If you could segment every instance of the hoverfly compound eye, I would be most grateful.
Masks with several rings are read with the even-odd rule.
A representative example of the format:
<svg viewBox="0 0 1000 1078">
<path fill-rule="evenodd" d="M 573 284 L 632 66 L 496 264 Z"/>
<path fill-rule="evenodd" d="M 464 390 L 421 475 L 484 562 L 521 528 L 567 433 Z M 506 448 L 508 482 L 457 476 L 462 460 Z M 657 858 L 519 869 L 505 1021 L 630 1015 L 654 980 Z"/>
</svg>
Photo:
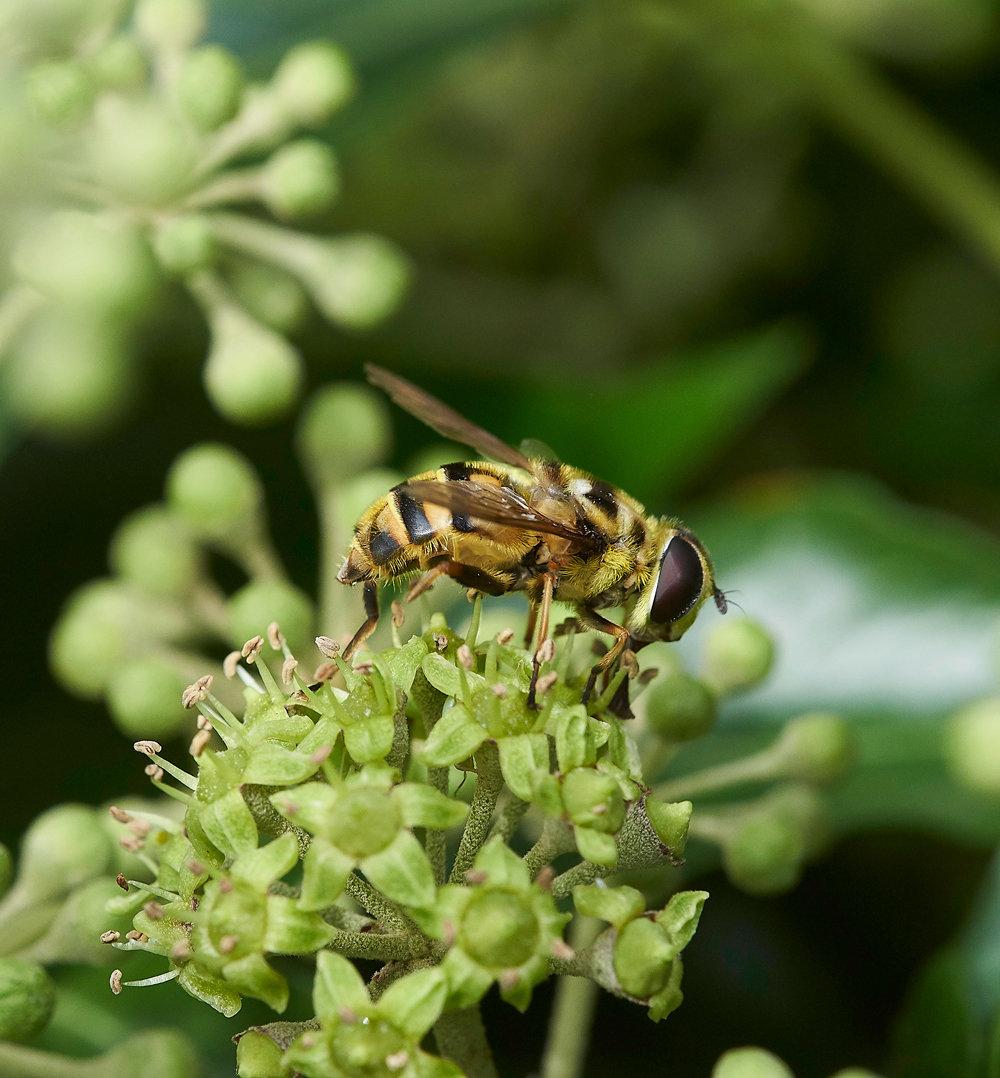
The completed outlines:
<svg viewBox="0 0 1000 1078">
<path fill-rule="evenodd" d="M 669 624 L 680 619 L 694 606 L 701 594 L 704 582 L 704 570 L 700 556 L 694 546 L 680 535 L 674 535 L 668 542 L 660 563 L 660 568 L 650 612 L 650 621 L 659 624 Z"/>
</svg>

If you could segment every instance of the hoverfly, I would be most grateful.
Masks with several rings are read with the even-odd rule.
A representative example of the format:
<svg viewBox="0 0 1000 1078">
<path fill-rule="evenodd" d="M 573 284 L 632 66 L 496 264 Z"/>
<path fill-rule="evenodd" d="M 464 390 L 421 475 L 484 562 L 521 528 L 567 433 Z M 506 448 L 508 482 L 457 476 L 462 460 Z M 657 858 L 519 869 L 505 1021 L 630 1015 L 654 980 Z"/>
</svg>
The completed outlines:
<svg viewBox="0 0 1000 1078">
<path fill-rule="evenodd" d="M 534 706 L 534 690 L 540 664 L 538 651 L 548 636 L 552 600 L 574 604 L 578 621 L 584 626 L 614 636 L 615 642 L 590 672 L 584 703 L 602 672 L 609 672 L 628 645 L 634 650 L 654 640 L 677 641 L 694 620 L 703 602 L 711 594 L 721 614 L 726 612 L 725 595 L 717 588 L 710 556 L 696 536 L 674 519 L 652 516 L 630 495 L 580 470 L 551 460 L 528 458 L 405 379 L 372 365 L 366 365 L 367 378 L 407 411 L 444 437 L 465 444 L 508 467 L 484 461 L 456 462 L 416 476 L 373 503 L 361 517 L 337 580 L 347 585 L 363 583 L 366 619 L 343 653 L 348 660 L 375 629 L 379 617 L 378 584 L 422 572 L 405 597 L 410 602 L 445 574 L 473 591 L 496 596 L 513 591 L 525 591 L 530 603 L 526 648 L 538 634 L 529 704 Z M 599 610 L 624 606 L 624 626 L 604 618 Z M 627 687 L 614 710 L 629 718 Z"/>
</svg>

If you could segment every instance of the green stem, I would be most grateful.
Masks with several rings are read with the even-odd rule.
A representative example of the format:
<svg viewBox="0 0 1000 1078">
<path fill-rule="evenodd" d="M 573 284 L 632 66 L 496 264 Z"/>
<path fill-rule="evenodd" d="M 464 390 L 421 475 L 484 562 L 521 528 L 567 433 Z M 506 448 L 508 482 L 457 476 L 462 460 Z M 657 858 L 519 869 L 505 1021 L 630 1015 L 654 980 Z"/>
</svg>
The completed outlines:
<svg viewBox="0 0 1000 1078">
<path fill-rule="evenodd" d="M 1000 183 L 992 170 L 960 141 L 893 86 L 874 67 L 821 33 L 806 29 L 789 42 L 788 60 L 798 71 L 815 106 L 835 128 L 862 149 L 947 224 L 979 249 L 996 267 L 1000 268 Z"/>
<path fill-rule="evenodd" d="M 533 847 L 525 854 L 523 859 L 534 879 L 542 869 L 561 854 L 575 850 L 576 846 L 572 828 L 563 820 L 546 817 L 541 835 Z"/>
<path fill-rule="evenodd" d="M 786 758 L 772 747 L 753 755 L 674 779 L 661 784 L 654 789 L 654 797 L 669 802 L 687 800 L 694 796 L 745 783 L 771 780 L 782 777 Z"/>
<path fill-rule="evenodd" d="M 444 884 L 447 878 L 446 853 L 446 839 L 444 830 L 427 829 L 425 837 L 425 851 L 432 868 L 436 884 L 440 886 Z M 447 796 L 449 791 L 450 767 L 441 768 L 427 768 L 428 784 L 439 792 Z"/>
<path fill-rule="evenodd" d="M 541 1068 L 541 1078 L 579 1078 L 585 1061 L 599 986 L 588 977 L 562 976 L 558 981 Z M 579 952 L 590 946 L 600 933 L 603 923 L 600 919 L 577 916 L 570 927 L 569 942 Z"/>
<path fill-rule="evenodd" d="M 552 883 L 552 894 L 557 901 L 569 896 L 576 885 L 593 883 L 597 879 L 609 875 L 616 870 L 612 867 L 601 866 L 588 861 L 582 861 L 556 877 Z"/>
<path fill-rule="evenodd" d="M 499 835 L 507 844 L 517 831 L 520 824 L 530 806 L 529 802 L 523 801 L 511 794 L 511 798 L 504 807 L 498 819 L 490 831 L 489 838 Z"/>
<path fill-rule="evenodd" d="M 477 853 L 485 841 L 498 798 L 504 784 L 499 762 L 499 754 L 495 744 L 487 741 L 475 754 L 477 785 L 473 796 L 469 814 L 450 877 L 450 883 L 464 883 L 465 872 L 472 867 Z"/>
<path fill-rule="evenodd" d="M 413 935 L 389 934 L 374 932 L 341 932 L 327 945 L 329 949 L 350 958 L 356 958 L 382 962 L 393 961 L 407 961 L 424 955 L 427 951 L 427 942 L 424 938 Z"/>
<path fill-rule="evenodd" d="M 417 934 L 419 930 L 399 909 L 396 905 L 383 897 L 375 888 L 352 872 L 347 880 L 343 890 L 381 924 L 398 932 Z"/>
<path fill-rule="evenodd" d="M 444 1012 L 435 1024 L 434 1032 L 439 1054 L 455 1062 L 468 1078 L 499 1078 L 486 1035 L 478 1005 L 461 1010 Z"/>
</svg>

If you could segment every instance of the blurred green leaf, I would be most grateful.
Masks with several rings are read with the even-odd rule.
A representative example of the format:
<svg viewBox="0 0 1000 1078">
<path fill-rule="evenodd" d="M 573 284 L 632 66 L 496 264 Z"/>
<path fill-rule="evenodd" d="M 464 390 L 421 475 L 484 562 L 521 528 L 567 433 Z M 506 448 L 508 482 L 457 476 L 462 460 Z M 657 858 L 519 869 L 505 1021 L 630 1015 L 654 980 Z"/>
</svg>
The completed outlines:
<svg viewBox="0 0 1000 1078">
<path fill-rule="evenodd" d="M 806 335 L 795 326 L 778 325 L 751 336 L 732 340 L 681 356 L 614 372 L 584 373 L 569 381 L 564 378 L 541 381 L 518 403 L 519 426 L 526 434 L 543 436 L 566 459 L 570 458 L 562 446 L 585 446 L 583 455 L 570 461 L 616 484 L 642 500 L 657 502 L 707 465 L 713 454 L 745 428 L 786 386 L 803 372 L 811 355 Z"/>
<path fill-rule="evenodd" d="M 666 773 L 679 774 L 736 757 L 768 742 L 790 716 L 813 710 L 836 710 L 851 721 L 858 741 L 859 763 L 828 797 L 837 833 L 873 827 L 910 828 L 968 843 L 990 846 L 1000 838 L 1000 804 L 957 787 L 949 776 L 942 756 L 941 725 L 951 710 L 973 698 L 997 691 L 997 626 L 1000 621 L 1000 543 L 950 516 L 907 505 L 876 483 L 850 475 L 785 473 L 758 478 L 725 502 L 689 521 L 714 555 L 720 584 L 750 617 L 762 623 L 777 641 L 777 658 L 771 677 L 760 687 L 724 703 L 713 734 L 680 750 Z M 702 637 L 718 616 L 708 609 L 678 646 L 692 669 L 698 669 Z"/>
</svg>

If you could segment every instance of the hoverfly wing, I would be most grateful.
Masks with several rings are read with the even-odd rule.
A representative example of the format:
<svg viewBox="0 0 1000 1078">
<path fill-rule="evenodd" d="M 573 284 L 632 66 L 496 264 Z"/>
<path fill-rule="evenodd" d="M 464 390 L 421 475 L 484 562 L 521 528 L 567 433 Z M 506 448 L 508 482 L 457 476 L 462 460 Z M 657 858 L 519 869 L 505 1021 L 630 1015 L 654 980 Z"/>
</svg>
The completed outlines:
<svg viewBox="0 0 1000 1078">
<path fill-rule="evenodd" d="M 518 494 L 508 488 L 467 481 L 439 482 L 435 480 L 410 481 L 401 489 L 413 499 L 444 507 L 455 513 L 482 520 L 526 529 L 533 532 L 558 536 L 585 545 L 594 545 L 593 536 L 569 523 L 551 518 L 535 510 Z"/>
<path fill-rule="evenodd" d="M 445 438 L 470 446 L 485 456 L 529 472 L 533 470 L 531 461 L 520 452 L 465 418 L 456 411 L 407 380 L 375 365 L 365 364 L 365 371 L 369 381 L 386 392 L 395 403 Z"/>
<path fill-rule="evenodd" d="M 533 460 L 555 463 L 562 461 L 546 443 L 534 438 L 525 438 L 520 443 L 518 448 L 523 455 Z"/>
</svg>

